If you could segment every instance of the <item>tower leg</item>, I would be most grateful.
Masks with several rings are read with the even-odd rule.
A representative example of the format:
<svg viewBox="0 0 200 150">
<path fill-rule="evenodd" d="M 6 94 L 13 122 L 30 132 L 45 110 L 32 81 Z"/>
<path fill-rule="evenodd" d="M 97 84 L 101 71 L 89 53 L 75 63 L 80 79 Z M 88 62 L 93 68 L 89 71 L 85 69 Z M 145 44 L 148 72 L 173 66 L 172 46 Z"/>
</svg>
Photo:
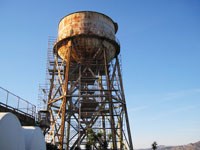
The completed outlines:
<svg viewBox="0 0 200 150">
<path fill-rule="evenodd" d="M 108 63 L 107 58 L 106 51 L 104 48 L 104 60 L 105 66 L 106 80 L 107 84 L 108 96 L 110 116 L 110 120 L 112 135 L 112 139 L 113 149 L 117 149 L 116 138 L 115 122 L 113 112 L 113 106 L 112 97 L 111 88 L 110 75 L 109 77 Z"/>
<path fill-rule="evenodd" d="M 129 122 L 127 109 L 125 99 L 124 89 L 123 86 L 121 73 L 119 63 L 118 57 L 116 57 L 116 60 L 118 73 L 120 84 L 121 89 L 122 93 L 122 98 L 124 102 L 123 105 L 123 107 L 125 114 L 126 123 L 127 127 L 127 131 L 129 140 L 129 144 L 130 150 L 133 150 L 133 146 L 132 141 L 131 132 Z"/>
<path fill-rule="evenodd" d="M 65 78 L 65 80 L 63 88 L 62 88 L 65 93 L 64 95 L 66 95 L 63 98 L 62 104 L 61 119 L 61 124 L 60 131 L 61 129 L 60 134 L 61 134 L 59 144 L 59 149 L 62 150 L 63 150 L 63 146 L 64 134 L 65 127 L 66 113 L 67 96 L 68 92 L 68 88 L 69 72 L 70 62 L 71 48 L 70 48 L 67 53 L 68 59 L 68 61 L 66 63 Z M 71 46 L 71 41 L 69 41 L 69 45 Z"/>
</svg>

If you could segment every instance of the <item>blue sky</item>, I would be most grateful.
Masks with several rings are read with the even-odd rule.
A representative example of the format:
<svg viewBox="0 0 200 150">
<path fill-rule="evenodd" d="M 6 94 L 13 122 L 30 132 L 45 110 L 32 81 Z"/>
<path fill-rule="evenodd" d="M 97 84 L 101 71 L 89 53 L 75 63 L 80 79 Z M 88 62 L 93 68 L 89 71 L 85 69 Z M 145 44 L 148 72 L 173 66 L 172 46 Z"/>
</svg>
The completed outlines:
<svg viewBox="0 0 200 150">
<path fill-rule="evenodd" d="M 125 2 L 113 0 L 82 1 L 74 0 L 73 1 L 67 0 L 54 1 L 44 0 L 40 1 L 36 0 L 29 1 L 21 0 L 16 1 L 0 0 L 0 66 L 1 70 L 0 75 L 0 86 L 5 88 L 37 105 L 38 89 L 39 83 L 45 83 L 46 56 L 48 36 L 57 36 L 57 28 L 59 20 L 64 16 L 75 11 L 86 10 L 91 10 L 100 12 L 109 16 L 118 23 L 119 29 L 117 36 L 121 44 L 121 50 L 123 70 L 123 78 L 130 122 L 132 131 L 133 143 L 135 148 L 141 148 L 150 147 L 154 140 L 160 145 L 173 145 L 186 144 L 200 140 L 200 99 L 200 20 L 200 0 L 128 0 Z"/>
</svg>

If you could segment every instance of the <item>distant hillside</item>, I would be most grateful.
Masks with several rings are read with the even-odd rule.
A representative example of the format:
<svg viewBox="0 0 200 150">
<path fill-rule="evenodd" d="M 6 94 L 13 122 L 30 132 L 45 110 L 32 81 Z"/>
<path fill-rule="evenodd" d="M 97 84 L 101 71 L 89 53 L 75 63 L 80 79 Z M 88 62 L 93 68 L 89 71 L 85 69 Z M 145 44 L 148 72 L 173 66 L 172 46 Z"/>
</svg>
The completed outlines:
<svg viewBox="0 0 200 150">
<path fill-rule="evenodd" d="M 175 146 L 158 146 L 158 149 L 156 150 L 200 150 L 200 140 L 199 142 L 193 143 L 187 144 L 189 145 Z M 153 150 L 150 148 L 146 149 L 137 149 L 140 150 Z"/>
</svg>

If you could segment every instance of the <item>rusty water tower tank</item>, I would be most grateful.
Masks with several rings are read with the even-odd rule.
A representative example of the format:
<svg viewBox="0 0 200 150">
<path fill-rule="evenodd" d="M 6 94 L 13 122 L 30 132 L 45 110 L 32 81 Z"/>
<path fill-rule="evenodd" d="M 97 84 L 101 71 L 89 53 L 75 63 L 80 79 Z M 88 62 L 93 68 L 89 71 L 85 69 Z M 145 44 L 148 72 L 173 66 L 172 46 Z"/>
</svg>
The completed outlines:
<svg viewBox="0 0 200 150">
<path fill-rule="evenodd" d="M 73 150 L 84 147 L 89 144 L 94 149 L 133 149 L 131 134 L 128 117 L 123 87 L 120 62 L 117 55 L 120 53 L 120 46 L 115 35 L 118 29 L 118 25 L 109 17 L 101 13 L 90 11 L 79 11 L 68 15 L 61 19 L 58 28 L 58 35 L 57 40 L 53 48 L 54 52 L 53 54 L 54 58 L 48 69 L 50 76 L 50 86 L 47 107 L 50 114 L 50 128 L 46 133 L 48 142 L 59 147 L 59 149 L 71 149 Z M 95 135 L 101 132 L 102 134 L 100 138 L 91 144 L 88 140 L 92 130 Z"/>
<path fill-rule="evenodd" d="M 98 52 L 98 50 L 103 48 L 106 49 L 106 56 L 108 61 L 111 61 L 115 56 L 119 54 L 120 48 L 119 44 L 116 39 L 115 34 L 118 29 L 117 23 L 116 23 L 109 17 L 101 13 L 90 11 L 79 11 L 81 12 L 76 12 L 68 15 L 61 19 L 58 28 L 58 36 L 57 41 L 54 47 L 54 52 L 58 53 L 58 54 L 63 60 L 67 61 L 68 58 L 67 53 L 71 48 L 71 56 L 70 60 L 73 64 L 73 62 L 80 63 L 88 60 L 95 57 L 95 59 L 101 61 L 103 58 L 103 54 Z"/>
</svg>

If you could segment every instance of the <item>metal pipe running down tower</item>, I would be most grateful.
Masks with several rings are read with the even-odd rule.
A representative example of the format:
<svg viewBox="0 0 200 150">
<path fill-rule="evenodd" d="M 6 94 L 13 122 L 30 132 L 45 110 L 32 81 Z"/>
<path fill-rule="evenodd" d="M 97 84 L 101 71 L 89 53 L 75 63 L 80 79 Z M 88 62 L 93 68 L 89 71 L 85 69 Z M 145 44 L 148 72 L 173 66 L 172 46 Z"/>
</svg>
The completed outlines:
<svg viewBox="0 0 200 150">
<path fill-rule="evenodd" d="M 58 145 L 59 149 L 73 150 L 76 148 L 84 148 L 89 147 L 95 149 L 118 149 L 123 150 L 127 149 L 132 150 L 133 148 L 129 123 L 124 92 L 118 57 L 120 50 L 120 46 L 116 39 L 115 34 L 118 29 L 117 23 L 107 16 L 98 12 L 86 11 L 80 11 L 68 15 L 61 19 L 58 29 L 58 37 L 55 45 L 54 46 L 54 61 L 50 63 L 53 67 L 49 71 L 51 77 L 47 109 L 50 112 L 51 120 L 50 130 L 46 134 L 46 141 L 53 144 Z"/>
</svg>

